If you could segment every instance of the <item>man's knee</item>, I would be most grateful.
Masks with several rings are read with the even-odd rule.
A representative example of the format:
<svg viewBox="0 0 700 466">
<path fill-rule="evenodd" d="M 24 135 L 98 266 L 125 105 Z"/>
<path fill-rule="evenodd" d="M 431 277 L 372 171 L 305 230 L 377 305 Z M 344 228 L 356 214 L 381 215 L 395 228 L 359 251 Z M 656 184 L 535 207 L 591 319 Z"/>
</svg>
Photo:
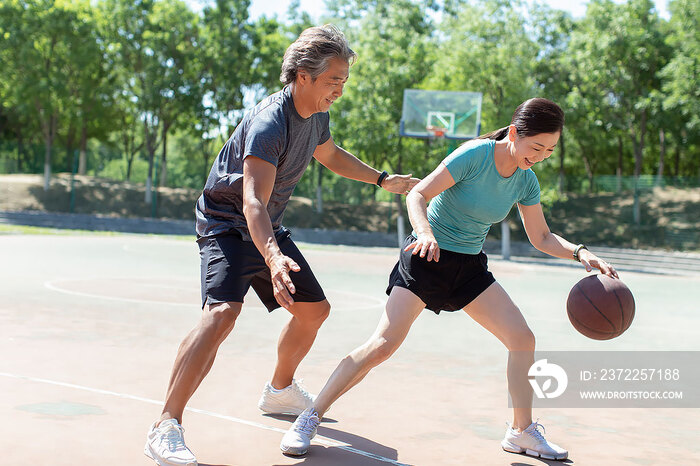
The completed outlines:
<svg viewBox="0 0 700 466">
<path fill-rule="evenodd" d="M 295 317 L 305 325 L 316 327 L 320 327 L 330 314 L 330 304 L 326 300 L 316 303 L 304 303 L 304 308 L 294 313 Z"/>
<path fill-rule="evenodd" d="M 241 310 L 241 303 L 230 303 L 226 302 L 222 303 L 210 304 L 206 305 L 203 311 L 201 326 L 205 329 L 214 332 L 217 338 L 225 338 L 231 331 Z"/>
</svg>

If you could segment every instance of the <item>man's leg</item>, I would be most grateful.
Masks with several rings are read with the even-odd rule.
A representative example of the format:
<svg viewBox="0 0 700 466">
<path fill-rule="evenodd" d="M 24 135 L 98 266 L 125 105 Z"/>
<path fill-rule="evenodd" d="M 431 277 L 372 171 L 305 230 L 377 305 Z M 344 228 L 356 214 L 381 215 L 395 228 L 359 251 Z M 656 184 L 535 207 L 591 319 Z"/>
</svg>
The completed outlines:
<svg viewBox="0 0 700 466">
<path fill-rule="evenodd" d="M 231 331 L 241 310 L 242 303 L 233 302 L 205 305 L 201 319 L 192 331 L 185 337 L 178 350 L 168 388 L 164 407 L 161 417 L 161 421 L 172 418 L 181 423 L 184 409 L 187 403 L 211 368 L 220 344 L 224 341 Z"/>
<path fill-rule="evenodd" d="M 158 464 L 185 466 L 197 466 L 195 455 L 185 446 L 184 431 L 181 425 L 183 412 L 187 403 L 210 369 L 220 345 L 232 330 L 243 304 L 235 301 L 211 305 L 205 305 L 199 322 L 185 338 L 179 347 L 169 384 L 164 408 L 159 422 L 152 425 L 148 433 L 144 453 Z"/>
<path fill-rule="evenodd" d="M 293 316 L 282 331 L 278 343 L 278 358 L 271 384 L 276 389 L 282 389 L 292 384 L 294 374 L 298 366 L 309 351 L 315 339 L 318 330 L 330 313 L 330 305 L 327 300 L 317 302 L 297 302 L 288 310 Z"/>
</svg>

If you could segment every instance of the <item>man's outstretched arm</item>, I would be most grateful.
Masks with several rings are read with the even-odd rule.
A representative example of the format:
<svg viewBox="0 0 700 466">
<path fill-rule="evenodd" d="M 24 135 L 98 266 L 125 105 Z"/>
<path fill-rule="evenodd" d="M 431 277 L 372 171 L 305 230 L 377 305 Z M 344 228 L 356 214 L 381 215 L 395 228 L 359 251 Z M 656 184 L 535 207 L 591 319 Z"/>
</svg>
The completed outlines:
<svg viewBox="0 0 700 466">
<path fill-rule="evenodd" d="M 369 166 L 350 153 L 336 145 L 331 137 L 324 144 L 317 146 L 313 157 L 326 167 L 335 173 L 347 178 L 371 184 L 375 184 L 379 179 L 381 172 Z M 391 192 L 399 194 L 406 194 L 421 180 L 417 178 L 413 178 L 409 175 L 389 175 L 384 178 L 381 183 L 381 187 Z"/>
</svg>

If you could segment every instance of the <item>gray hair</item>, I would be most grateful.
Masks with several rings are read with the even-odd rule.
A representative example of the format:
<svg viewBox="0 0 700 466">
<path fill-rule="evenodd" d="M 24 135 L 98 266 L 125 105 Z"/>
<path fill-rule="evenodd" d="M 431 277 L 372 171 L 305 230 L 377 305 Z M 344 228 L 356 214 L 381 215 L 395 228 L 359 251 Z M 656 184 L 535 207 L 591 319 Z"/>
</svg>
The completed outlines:
<svg viewBox="0 0 700 466">
<path fill-rule="evenodd" d="M 356 53 L 350 48 L 344 35 L 336 26 L 330 24 L 308 28 L 301 33 L 297 40 L 288 47 L 284 55 L 280 79 L 285 85 L 294 82 L 299 69 L 307 70 L 313 81 L 322 73 L 328 69 L 328 61 L 333 58 L 340 58 L 346 60 L 349 64 L 353 64 L 357 57 Z"/>
</svg>

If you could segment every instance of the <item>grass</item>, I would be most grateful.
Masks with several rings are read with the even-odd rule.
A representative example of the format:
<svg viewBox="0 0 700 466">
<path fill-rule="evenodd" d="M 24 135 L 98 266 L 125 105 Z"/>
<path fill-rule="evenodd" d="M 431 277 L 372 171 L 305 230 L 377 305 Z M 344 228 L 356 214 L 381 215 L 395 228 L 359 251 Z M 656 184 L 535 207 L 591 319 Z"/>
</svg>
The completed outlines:
<svg viewBox="0 0 700 466">
<path fill-rule="evenodd" d="M 133 235 L 136 233 L 132 233 L 109 231 L 100 231 L 73 229 L 66 229 L 52 228 L 6 224 L 0 224 L 0 235 L 42 235 L 65 236 L 87 235 L 94 236 L 114 236 Z M 170 235 L 148 234 L 140 234 L 140 235 L 166 238 L 172 240 L 192 241 L 192 235 Z"/>
<path fill-rule="evenodd" d="M 121 234 L 116 232 L 98 232 L 83 230 L 73 230 L 38 227 L 20 225 L 0 224 L 0 235 L 55 235 L 59 236 L 64 235 L 77 235 L 86 234 L 95 235 L 95 234 L 107 236 Z"/>
</svg>

